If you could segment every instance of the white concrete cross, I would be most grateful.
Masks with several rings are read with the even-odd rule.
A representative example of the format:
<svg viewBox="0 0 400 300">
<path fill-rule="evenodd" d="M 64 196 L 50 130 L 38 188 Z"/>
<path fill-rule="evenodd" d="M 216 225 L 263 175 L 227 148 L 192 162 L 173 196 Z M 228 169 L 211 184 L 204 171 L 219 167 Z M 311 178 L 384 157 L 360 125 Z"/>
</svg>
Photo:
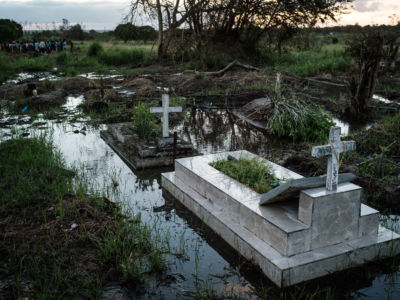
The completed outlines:
<svg viewBox="0 0 400 300">
<path fill-rule="evenodd" d="M 163 114 L 162 121 L 163 127 L 162 134 L 164 138 L 170 137 L 169 136 L 169 113 L 174 112 L 182 112 L 182 107 L 169 107 L 169 95 L 167 94 L 163 94 L 162 97 L 162 107 L 151 107 L 150 110 L 151 113 L 161 113 Z"/>
<path fill-rule="evenodd" d="M 326 189 L 329 191 L 336 191 L 338 184 L 339 166 L 339 162 L 340 154 L 344 152 L 355 151 L 356 149 L 356 145 L 355 141 L 341 141 L 340 138 L 341 128 L 336 126 L 335 127 L 331 127 L 329 135 L 329 145 L 317 146 L 312 148 L 312 156 L 315 157 L 330 156 L 328 159 L 327 175 L 326 184 Z"/>
</svg>

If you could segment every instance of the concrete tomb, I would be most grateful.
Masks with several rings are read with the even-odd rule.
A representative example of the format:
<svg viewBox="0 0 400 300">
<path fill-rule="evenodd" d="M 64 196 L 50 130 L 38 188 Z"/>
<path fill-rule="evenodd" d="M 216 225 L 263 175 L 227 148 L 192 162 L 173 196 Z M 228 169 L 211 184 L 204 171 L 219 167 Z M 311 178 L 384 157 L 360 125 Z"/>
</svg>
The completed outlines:
<svg viewBox="0 0 400 300">
<path fill-rule="evenodd" d="M 265 197 L 210 166 L 209 163 L 232 156 L 236 158 L 250 158 L 259 157 L 246 151 L 237 151 L 178 159 L 175 162 L 175 172 L 162 173 L 162 186 L 185 206 L 201 219 L 213 230 L 242 255 L 259 266 L 264 273 L 279 287 L 289 286 L 362 264 L 372 260 L 397 255 L 400 251 L 400 236 L 390 230 L 379 225 L 379 212 L 365 205 L 360 202 L 362 188 L 345 180 L 354 179 L 354 175 L 346 175 L 342 181 L 340 176 L 326 176 L 330 181 L 326 183 L 324 178 L 317 179 L 318 187 L 296 190 L 298 194 L 260 205 Z M 282 185 L 288 182 L 295 186 L 302 186 L 306 178 L 274 163 L 264 160 L 265 164 L 270 166 L 275 176 L 282 180 Z M 337 142 L 337 129 L 333 128 L 331 132 L 336 136 L 331 141 L 332 149 L 312 150 L 315 155 L 344 152 L 342 146 L 353 150 L 353 146 Z M 339 180 L 335 190 L 328 189 L 335 186 L 335 180 Z M 297 180 L 301 184 L 293 184 Z M 335 168 L 331 168 L 335 174 Z"/>
<path fill-rule="evenodd" d="M 146 139 L 141 139 L 136 133 L 133 128 L 133 124 L 128 122 L 124 123 L 110 124 L 107 130 L 101 132 L 101 137 L 132 167 L 138 169 L 168 166 L 173 165 L 174 161 L 174 157 L 179 158 L 195 155 L 198 153 L 191 144 L 177 137 L 170 136 L 168 125 L 168 114 L 171 112 L 182 112 L 182 107 L 169 107 L 169 95 L 163 95 L 162 99 L 163 103 L 162 107 L 158 108 L 150 108 L 151 112 L 156 113 L 160 112 L 163 113 L 162 123 L 163 127 L 162 137 L 158 137 Z"/>
</svg>

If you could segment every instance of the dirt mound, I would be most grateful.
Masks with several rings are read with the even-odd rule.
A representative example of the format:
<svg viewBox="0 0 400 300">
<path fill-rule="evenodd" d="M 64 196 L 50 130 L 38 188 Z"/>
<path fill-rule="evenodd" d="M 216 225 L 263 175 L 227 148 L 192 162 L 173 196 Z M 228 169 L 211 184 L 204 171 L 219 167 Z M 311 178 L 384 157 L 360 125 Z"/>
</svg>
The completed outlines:
<svg viewBox="0 0 400 300">
<path fill-rule="evenodd" d="M 177 91 L 184 94 L 189 94 L 198 93 L 204 90 L 216 88 L 224 89 L 233 87 L 240 88 L 248 87 L 260 84 L 266 84 L 268 78 L 266 75 L 255 72 L 229 72 L 220 77 L 208 76 L 202 73 L 185 72 L 176 76 L 172 76 L 167 80 L 166 84 L 173 88 Z"/>
<path fill-rule="evenodd" d="M 24 92 L 27 88 L 27 84 L 22 84 L 18 85 L 11 83 L 7 84 L 4 84 L 0 86 L 0 99 L 11 100 L 16 100 L 24 97 Z"/>
<path fill-rule="evenodd" d="M 26 106 L 26 107 L 31 108 L 45 108 L 54 106 L 58 106 L 64 103 L 65 101 L 64 95 L 62 91 L 60 90 L 56 90 L 48 93 L 42 94 L 35 96 L 23 99 L 17 100 L 14 107 L 18 109 L 21 109 Z"/>
<path fill-rule="evenodd" d="M 128 87 L 134 88 L 135 90 L 135 95 L 138 96 L 146 96 L 150 97 L 151 96 L 157 95 L 159 94 L 159 90 L 156 85 L 152 80 L 145 78 L 144 78 L 139 77 L 124 83 L 123 86 Z"/>
<path fill-rule="evenodd" d="M 322 160 L 317 160 L 309 155 L 309 153 L 305 153 L 301 152 L 303 153 L 298 153 L 294 154 L 287 158 L 283 164 L 283 166 L 300 174 L 307 177 L 312 177 L 319 176 L 325 174 L 325 166 L 322 162 Z"/>
<path fill-rule="evenodd" d="M 252 87 L 256 88 L 257 85 L 263 85 L 267 84 L 270 80 L 267 75 L 259 73 L 260 72 L 235 72 L 231 73 L 227 73 L 223 76 L 217 79 L 217 84 L 220 86 L 232 86 L 232 83 L 239 87 L 248 87 L 252 86 Z"/>
<path fill-rule="evenodd" d="M 93 89 L 88 91 L 85 93 L 85 99 L 89 100 L 87 101 L 94 100 L 99 100 L 107 102 L 117 102 L 121 100 L 121 99 L 117 92 L 113 89 L 104 90 L 104 98 L 102 98 L 101 91 L 97 89 Z"/>
<path fill-rule="evenodd" d="M 88 79 L 83 77 L 78 76 L 76 77 L 68 78 L 60 83 L 60 88 L 65 92 L 70 94 L 83 93 L 90 89 L 94 88 L 96 86 L 93 80 Z"/>
<path fill-rule="evenodd" d="M 171 77 L 168 81 L 168 85 L 180 93 L 185 94 L 183 95 L 197 93 L 202 91 L 208 89 L 212 88 L 216 86 L 215 82 L 210 77 L 188 73 L 183 73 L 183 74 L 176 76 Z"/>
<path fill-rule="evenodd" d="M 259 98 L 248 103 L 238 110 L 238 113 L 242 116 L 248 119 L 259 122 L 265 122 L 266 118 L 266 117 L 270 112 L 272 108 L 272 106 L 271 101 L 267 98 Z"/>
</svg>

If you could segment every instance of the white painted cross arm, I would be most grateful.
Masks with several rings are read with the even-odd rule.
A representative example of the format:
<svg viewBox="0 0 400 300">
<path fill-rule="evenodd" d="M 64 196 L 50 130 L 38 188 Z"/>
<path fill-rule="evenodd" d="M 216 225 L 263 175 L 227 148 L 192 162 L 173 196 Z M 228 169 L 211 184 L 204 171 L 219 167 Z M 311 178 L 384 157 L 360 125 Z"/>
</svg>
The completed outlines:
<svg viewBox="0 0 400 300">
<path fill-rule="evenodd" d="M 163 94 L 162 97 L 162 107 L 151 107 L 150 110 L 151 113 L 162 113 L 163 115 L 162 119 L 163 129 L 163 137 L 165 138 L 169 137 L 169 113 L 178 112 L 182 112 L 182 107 L 169 107 L 169 95 L 167 94 Z"/>
<path fill-rule="evenodd" d="M 339 170 L 339 162 L 340 154 L 345 152 L 356 151 L 356 145 L 355 141 L 341 141 L 340 139 L 341 127 L 331 127 L 329 137 L 329 145 L 317 146 L 312 148 L 312 157 L 318 157 L 329 156 L 328 159 L 327 175 L 326 184 L 326 189 L 329 191 L 335 191 L 337 190 Z"/>
</svg>

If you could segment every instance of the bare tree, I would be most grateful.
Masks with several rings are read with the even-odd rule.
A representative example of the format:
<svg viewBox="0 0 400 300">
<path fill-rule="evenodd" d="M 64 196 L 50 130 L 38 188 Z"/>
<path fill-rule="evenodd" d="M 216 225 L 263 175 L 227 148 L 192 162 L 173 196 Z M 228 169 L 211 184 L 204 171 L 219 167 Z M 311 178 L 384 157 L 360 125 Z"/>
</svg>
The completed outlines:
<svg viewBox="0 0 400 300">
<path fill-rule="evenodd" d="M 380 31 L 371 30 L 371 31 L 353 37 L 348 43 L 347 50 L 356 60 L 358 71 L 357 77 L 352 77 L 350 82 L 351 102 L 350 113 L 358 113 L 366 111 L 375 91 L 377 80 L 387 72 L 395 59 L 399 49 L 399 45 L 396 45 L 397 36 L 384 34 Z"/>
<path fill-rule="evenodd" d="M 197 48 L 201 48 L 204 37 L 208 38 L 213 37 L 214 41 L 231 41 L 236 42 L 244 38 L 243 42 L 255 44 L 272 28 L 295 28 L 314 25 L 318 22 L 323 22 L 329 19 L 335 19 L 335 15 L 343 10 L 344 6 L 353 0 L 131 0 L 129 12 L 126 19 L 132 22 L 135 16 L 140 15 L 149 17 L 158 21 L 158 48 L 157 53 L 159 58 L 165 57 L 171 42 L 176 34 L 176 30 L 183 25 L 192 33 L 197 43 Z"/>
<path fill-rule="evenodd" d="M 185 23 L 192 12 L 193 11 L 201 8 L 204 3 L 209 2 L 206 0 L 132 0 L 130 4 L 130 9 L 127 18 L 131 22 L 136 15 L 146 15 L 151 18 L 157 19 L 158 25 L 158 35 L 157 56 L 163 59 L 166 55 L 170 44 L 175 34 L 177 29 Z"/>
</svg>

